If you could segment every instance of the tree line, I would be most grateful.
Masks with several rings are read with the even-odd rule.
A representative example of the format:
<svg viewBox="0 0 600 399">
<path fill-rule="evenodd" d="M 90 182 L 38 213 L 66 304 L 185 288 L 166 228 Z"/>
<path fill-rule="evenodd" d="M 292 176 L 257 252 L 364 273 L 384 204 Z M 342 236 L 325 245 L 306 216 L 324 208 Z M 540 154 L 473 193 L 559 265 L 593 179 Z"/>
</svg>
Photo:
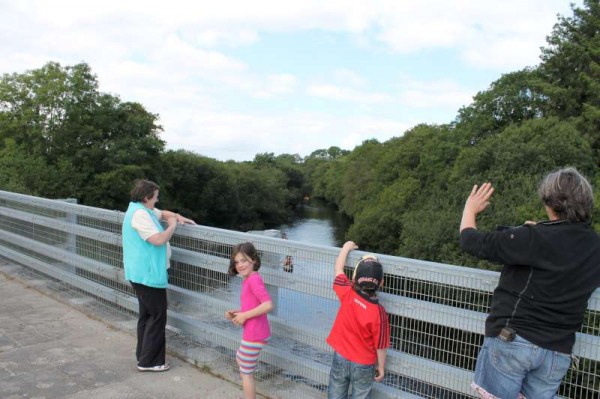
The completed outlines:
<svg viewBox="0 0 600 399">
<path fill-rule="evenodd" d="M 543 220 L 546 216 L 537 195 L 537 185 L 546 172 L 569 165 L 575 166 L 589 178 L 596 190 L 596 200 L 600 192 L 600 4 L 596 1 L 585 1 L 582 8 L 573 8 L 573 17 L 559 17 L 541 52 L 540 65 L 503 75 L 486 90 L 478 93 L 471 104 L 460 109 L 454 121 L 441 125 L 419 125 L 397 137 L 382 143 L 372 140 L 366 141 L 349 154 L 315 168 L 309 178 L 314 188 L 313 195 L 325 197 L 354 220 L 347 235 L 361 244 L 361 248 L 401 256 L 461 265 L 492 267 L 464 254 L 459 249 L 458 230 L 463 204 L 473 184 L 491 181 L 497 190 L 492 203 L 478 221 L 482 229 L 494 229 L 497 224 L 519 225 L 528 220 Z M 592 223 L 598 229 L 598 210 Z"/>
<path fill-rule="evenodd" d="M 481 228 L 493 229 L 496 224 L 521 224 L 526 220 L 543 220 L 544 212 L 535 190 L 546 172 L 569 165 L 579 168 L 600 192 L 600 6 L 597 1 L 585 0 L 581 8 L 573 6 L 573 17 L 560 16 L 541 51 L 539 65 L 503 75 L 486 90 L 478 93 L 471 104 L 458 110 L 456 119 L 444 125 L 421 124 L 387 141 L 367 140 L 350 152 L 336 147 L 317 150 L 305 158 L 295 154 L 259 153 L 251 162 L 218 161 L 186 150 L 166 150 L 157 116 L 137 102 L 123 102 L 118 96 L 99 92 L 97 78 L 86 63 L 66 67 L 51 61 L 38 70 L 2 75 L 0 86 L 0 189 L 52 198 L 74 197 L 86 205 L 125 210 L 132 181 L 142 177 L 156 181 L 162 187 L 161 206 L 187 214 L 201 224 L 243 231 L 270 227 L 285 222 L 306 197 L 325 199 L 353 221 L 345 236 L 359 243 L 363 250 L 461 265 L 492 267 L 466 255 L 458 247 L 458 226 L 464 201 L 472 185 L 491 180 L 498 191 L 492 204 L 480 219 Z"/>
<path fill-rule="evenodd" d="M 82 204 L 125 211 L 134 179 L 143 178 L 155 181 L 162 187 L 161 206 L 184 213 L 205 225 L 244 230 L 282 223 L 303 197 L 304 177 L 298 157 L 290 155 L 258 154 L 253 162 L 222 162 L 184 150 L 166 150 L 160 135 L 162 128 L 158 123 L 158 115 L 151 113 L 140 103 L 122 101 L 116 96 L 98 91 L 98 82 L 89 65 L 82 63 L 72 66 L 62 66 L 54 61 L 40 68 L 20 74 L 4 74 L 0 81 L 0 189 L 52 198 L 77 198 Z"/>
</svg>

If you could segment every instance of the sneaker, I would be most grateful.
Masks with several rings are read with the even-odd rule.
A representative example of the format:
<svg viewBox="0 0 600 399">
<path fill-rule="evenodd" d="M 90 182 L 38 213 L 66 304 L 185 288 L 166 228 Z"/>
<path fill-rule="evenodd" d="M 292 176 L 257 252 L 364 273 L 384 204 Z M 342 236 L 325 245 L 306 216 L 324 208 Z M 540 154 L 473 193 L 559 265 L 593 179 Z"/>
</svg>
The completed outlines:
<svg viewBox="0 0 600 399">
<path fill-rule="evenodd" d="M 145 371 L 160 372 L 169 370 L 170 366 L 168 362 L 165 362 L 165 364 L 156 366 L 148 367 L 143 367 L 138 365 L 137 367 L 139 371 Z"/>
</svg>

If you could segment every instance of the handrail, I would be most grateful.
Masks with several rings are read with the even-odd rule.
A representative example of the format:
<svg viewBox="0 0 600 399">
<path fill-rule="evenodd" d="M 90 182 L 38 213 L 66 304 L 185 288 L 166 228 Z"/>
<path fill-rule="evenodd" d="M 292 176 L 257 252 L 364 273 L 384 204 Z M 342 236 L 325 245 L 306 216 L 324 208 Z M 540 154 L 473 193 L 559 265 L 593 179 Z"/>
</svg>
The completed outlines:
<svg viewBox="0 0 600 399">
<path fill-rule="evenodd" d="M 331 351 L 325 341 L 337 308 L 337 301 L 332 290 L 333 264 L 340 249 L 203 226 L 179 226 L 172 240 L 173 251 L 169 293 L 169 324 L 190 337 L 210 341 L 233 352 L 239 343 L 239 335 L 222 317 L 224 311 L 238 305 L 239 281 L 226 275 L 231 247 L 241 241 L 253 241 L 264 261 L 260 272 L 276 304 L 276 310 L 270 316 L 273 336 L 261 359 L 273 368 L 273 378 L 289 378 L 318 387 L 327 383 Z M 384 268 L 387 289 L 379 295 L 390 316 L 393 346 L 388 352 L 387 377 L 383 384 L 375 384 L 377 398 L 408 397 L 439 397 L 451 394 L 472 397 L 470 386 L 476 353 L 481 342 L 489 299 L 500 275 L 495 272 L 381 254 L 379 258 Z M 112 305 L 133 312 L 137 312 L 137 302 L 123 274 L 120 227 L 124 213 L 53 200 L 0 191 L 0 254 Z M 600 340 L 596 313 L 600 310 L 600 290 L 596 290 L 589 303 L 589 316 L 583 332 L 578 333 L 574 353 L 586 362 L 585 378 L 592 381 L 591 393 L 599 388 L 596 362 L 600 362 Z M 288 255 L 293 256 L 295 263 L 294 273 L 285 273 L 281 261 Z M 565 392 L 582 388 L 577 383 L 564 380 Z M 354 251 L 349 255 L 348 266 L 352 265 L 364 252 Z"/>
</svg>

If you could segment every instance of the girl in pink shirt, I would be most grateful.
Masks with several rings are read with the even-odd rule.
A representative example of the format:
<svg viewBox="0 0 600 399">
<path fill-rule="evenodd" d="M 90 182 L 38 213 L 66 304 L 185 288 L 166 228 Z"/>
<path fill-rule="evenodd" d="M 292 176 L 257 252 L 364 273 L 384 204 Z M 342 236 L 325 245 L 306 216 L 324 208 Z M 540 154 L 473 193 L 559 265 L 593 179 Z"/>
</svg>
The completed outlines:
<svg viewBox="0 0 600 399">
<path fill-rule="evenodd" d="M 241 309 L 226 311 L 225 317 L 237 325 L 243 326 L 242 340 L 236 356 L 242 380 L 245 399 L 256 399 L 256 388 L 254 376 L 260 351 L 266 344 L 270 337 L 270 328 L 267 315 L 273 308 L 271 299 L 258 272 L 261 262 L 254 245 L 249 242 L 236 245 L 233 249 L 230 262 L 229 271 L 231 275 L 239 274 L 243 279 L 240 297 Z"/>
</svg>

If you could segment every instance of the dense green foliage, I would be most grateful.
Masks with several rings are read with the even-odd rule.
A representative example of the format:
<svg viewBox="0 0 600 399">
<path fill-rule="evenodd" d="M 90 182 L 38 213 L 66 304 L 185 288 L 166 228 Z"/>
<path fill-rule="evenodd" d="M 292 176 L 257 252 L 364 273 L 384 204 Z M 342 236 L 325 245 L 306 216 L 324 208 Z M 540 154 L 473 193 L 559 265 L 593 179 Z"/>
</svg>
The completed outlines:
<svg viewBox="0 0 600 399">
<path fill-rule="evenodd" d="M 96 78 L 85 63 L 65 68 L 54 62 L 23 74 L 4 75 L 0 80 L 0 189 L 51 197 L 77 197 L 83 204 L 123 210 L 128 202 L 128 192 L 135 177 L 155 180 L 162 188 L 160 206 L 187 214 L 201 224 L 243 230 L 268 227 L 284 222 L 305 196 L 324 198 L 353 221 L 345 236 L 356 241 L 362 249 L 408 257 L 483 267 L 489 266 L 462 253 L 458 247 L 458 229 L 463 203 L 473 184 L 491 180 L 497 189 L 493 202 L 480 219 L 480 227 L 490 229 L 497 224 L 517 224 L 546 217 L 535 191 L 545 172 L 572 164 L 588 176 L 595 187 L 600 187 L 600 9 L 598 1 L 585 0 L 583 8 L 573 8 L 573 17 L 560 17 L 541 52 L 540 65 L 503 75 L 475 97 L 472 103 L 458 110 L 456 119 L 444 125 L 419 125 L 384 143 L 369 139 L 350 152 L 334 147 L 316 150 L 304 159 L 293 154 L 260 153 L 250 162 L 222 162 L 186 151 L 165 151 L 156 116 L 137 103 L 124 103 L 117 97 L 99 92 Z"/>
<path fill-rule="evenodd" d="M 480 228 L 491 229 L 497 224 L 521 224 L 526 220 L 540 220 L 546 217 L 536 192 L 539 181 L 549 171 L 566 166 L 575 166 L 587 176 L 595 187 L 600 187 L 600 4 L 596 1 L 585 1 L 583 8 L 574 8 L 572 18 L 560 17 L 547 41 L 548 46 L 542 49 L 540 66 L 503 75 L 485 91 L 477 94 L 471 104 L 459 110 L 456 120 L 445 125 L 418 125 L 400 137 L 381 143 L 371 140 L 365 142 L 350 153 L 319 166 L 311 176 L 313 195 L 325 198 L 354 220 L 346 238 L 355 240 L 363 249 L 409 257 L 464 265 L 491 266 L 462 253 L 458 247 L 458 229 L 463 204 L 473 184 L 492 181 L 497 190 L 491 205 L 480 218 Z"/>
<path fill-rule="evenodd" d="M 134 178 L 144 176 L 155 178 L 160 154 L 165 145 L 158 135 L 161 129 L 156 123 L 157 116 L 147 112 L 139 103 L 121 103 L 116 97 L 98 92 L 97 82 L 86 63 L 64 68 L 55 63 L 49 63 L 42 68 L 23 74 L 4 75 L 0 81 L 0 152 L 3 172 L 0 176 L 0 187 L 9 190 L 51 197 L 75 197 L 84 203 L 105 207 L 113 207 L 123 204 L 123 194 Z"/>
<path fill-rule="evenodd" d="M 253 162 L 225 163 L 185 151 L 166 151 L 158 134 L 163 130 L 157 123 L 158 116 L 150 113 L 137 103 L 121 102 L 118 97 L 99 92 L 96 78 L 85 63 L 67 67 L 51 62 L 39 69 L 22 74 L 4 75 L 0 80 L 0 167 L 0 189 L 53 198 L 75 197 L 83 204 L 124 211 L 129 200 L 129 192 L 135 179 L 146 178 L 157 182 L 162 188 L 161 207 L 181 212 L 206 225 L 245 230 L 284 222 L 304 195 L 304 177 L 298 156 L 263 154 Z"/>
</svg>

